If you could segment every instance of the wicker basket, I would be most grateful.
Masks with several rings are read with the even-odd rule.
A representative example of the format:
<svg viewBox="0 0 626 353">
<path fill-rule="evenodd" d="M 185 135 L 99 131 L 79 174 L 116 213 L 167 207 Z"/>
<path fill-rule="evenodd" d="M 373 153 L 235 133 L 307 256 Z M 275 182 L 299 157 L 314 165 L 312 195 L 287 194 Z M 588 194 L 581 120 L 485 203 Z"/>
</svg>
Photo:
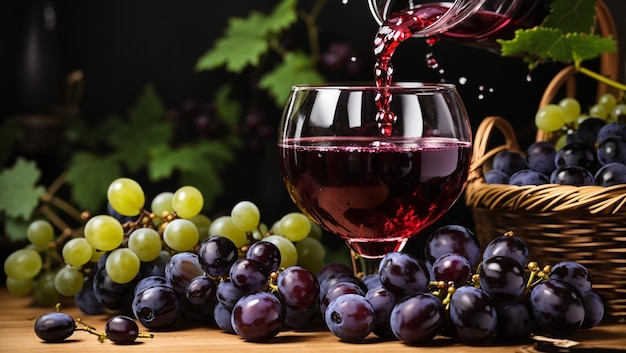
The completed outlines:
<svg viewBox="0 0 626 353">
<path fill-rule="evenodd" d="M 465 195 L 466 204 L 472 208 L 477 235 L 483 245 L 495 237 L 511 230 L 524 239 L 529 245 L 531 259 L 543 265 L 566 260 L 576 261 L 586 266 L 592 274 L 594 290 L 602 297 L 606 304 L 605 321 L 615 321 L 626 319 L 626 184 L 609 187 L 591 186 L 580 187 L 564 185 L 519 186 L 499 184 L 486 184 L 483 174 L 489 170 L 491 161 L 498 152 L 506 149 L 520 152 L 514 131 L 508 121 L 500 117 L 487 117 L 481 124 L 476 133 L 471 168 Z M 566 89 L 566 95 L 574 96 L 575 70 L 571 67 L 567 67 L 552 79 L 546 90 L 540 106 L 550 103 L 562 89 Z M 617 77 L 617 61 L 605 56 L 601 62 L 603 74 L 613 78 Z M 503 136 L 503 144 L 489 149 L 489 140 L 494 132 Z M 612 20 L 608 14 L 599 11 L 599 16 L 609 16 L 601 21 L 607 23 L 610 32 Z M 536 140 L 547 140 L 549 136 L 538 132 Z M 598 95 L 607 92 L 599 86 Z"/>
</svg>

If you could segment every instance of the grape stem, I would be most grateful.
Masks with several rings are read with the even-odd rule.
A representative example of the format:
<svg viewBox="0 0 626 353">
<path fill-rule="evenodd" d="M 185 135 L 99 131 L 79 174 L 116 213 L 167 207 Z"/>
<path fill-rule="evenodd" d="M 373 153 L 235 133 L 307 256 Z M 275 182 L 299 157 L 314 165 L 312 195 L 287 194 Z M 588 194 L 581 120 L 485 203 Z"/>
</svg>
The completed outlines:
<svg viewBox="0 0 626 353">
<path fill-rule="evenodd" d="M 575 69 L 579 72 L 592 78 L 609 86 L 617 89 L 621 91 L 626 91 L 626 85 L 611 79 L 607 77 L 597 73 L 582 66 L 578 60 L 575 64 Z"/>
<path fill-rule="evenodd" d="M 82 327 L 75 329 L 77 330 L 82 330 L 90 333 L 97 336 L 98 337 L 98 341 L 103 342 L 108 338 L 106 334 L 98 332 L 94 327 L 84 322 L 79 318 L 75 320 L 79 323 L 85 327 Z"/>
</svg>

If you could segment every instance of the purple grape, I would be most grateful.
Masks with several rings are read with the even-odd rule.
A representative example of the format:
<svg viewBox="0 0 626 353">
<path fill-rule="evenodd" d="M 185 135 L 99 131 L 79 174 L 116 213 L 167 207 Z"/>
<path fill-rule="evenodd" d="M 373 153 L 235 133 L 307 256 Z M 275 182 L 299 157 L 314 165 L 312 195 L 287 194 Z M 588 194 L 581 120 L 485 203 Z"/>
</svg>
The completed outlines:
<svg viewBox="0 0 626 353">
<path fill-rule="evenodd" d="M 537 141 L 530 145 L 526 151 L 526 155 L 528 166 L 531 169 L 539 172 L 545 175 L 549 175 L 555 168 L 555 164 L 554 161 L 557 153 L 553 144 L 546 141 Z"/>
<path fill-rule="evenodd" d="M 136 319 L 145 327 L 150 330 L 165 330 L 171 328 L 178 320 L 182 312 L 182 305 L 178 294 L 173 288 L 165 286 L 154 286 L 145 289 L 136 295 L 132 303 L 132 311 Z"/>
<path fill-rule="evenodd" d="M 374 309 L 367 299 L 361 295 L 355 294 L 344 294 L 330 302 L 324 315 L 324 319 L 327 326 L 332 333 L 343 341 L 350 342 L 354 342 L 362 340 L 372 332 L 375 318 Z"/>
<path fill-rule="evenodd" d="M 593 147 L 585 143 L 572 143 L 565 146 L 558 151 L 555 157 L 554 162 L 557 168 L 567 166 L 578 166 L 588 170 L 594 167 L 596 159 Z"/>
<path fill-rule="evenodd" d="M 600 324 L 603 318 L 604 314 L 604 304 L 601 298 L 597 293 L 593 291 L 589 291 L 583 298 L 583 302 L 585 309 L 585 317 L 582 324 L 580 328 L 585 329 L 592 328 Z"/>
<path fill-rule="evenodd" d="M 217 303 L 214 309 L 214 319 L 216 324 L 220 328 L 226 333 L 232 334 L 236 334 L 232 326 L 231 318 L 232 314 L 231 310 L 227 308 L 223 305 L 221 303 Z"/>
<path fill-rule="evenodd" d="M 565 337 L 574 333 L 581 325 L 585 317 L 585 309 L 583 303 L 582 298 L 576 289 L 565 282 L 557 279 L 551 279 L 540 283 L 533 287 L 530 297 L 530 304 L 535 322 L 540 329 L 548 334 L 558 337 Z"/>
<path fill-rule="evenodd" d="M 374 274 L 369 274 L 364 276 L 362 279 L 363 284 L 366 286 L 367 290 L 369 290 L 377 288 L 382 286 L 382 281 L 381 283 L 380 277 L 378 273 L 372 273 Z"/>
<path fill-rule="evenodd" d="M 277 281 L 278 291 L 279 295 L 286 307 L 295 310 L 306 310 L 316 305 L 319 298 L 320 288 L 316 278 L 310 271 L 299 266 L 292 266 L 287 268 L 279 274 Z"/>
<path fill-rule="evenodd" d="M 142 262 L 140 266 L 140 277 L 144 278 L 150 276 L 160 276 L 165 277 L 165 268 L 170 260 L 171 256 L 169 252 L 165 251 L 161 251 L 159 255 L 154 260 L 147 262 Z"/>
<path fill-rule="evenodd" d="M 379 271 L 381 282 L 385 288 L 397 296 L 402 297 L 424 292 L 429 283 L 429 275 L 427 267 L 423 261 L 405 253 L 399 252 L 391 252 L 384 256 L 379 265 Z"/>
<path fill-rule="evenodd" d="M 483 262 L 479 270 L 480 286 L 495 302 L 504 302 L 511 301 L 520 297 L 524 291 L 526 286 L 526 282 L 524 274 L 524 270 L 521 264 L 512 258 L 503 256 L 492 256 Z"/>
<path fill-rule="evenodd" d="M 468 228 L 458 225 L 446 225 L 435 230 L 429 237 L 426 242 L 425 253 L 426 260 L 432 263 L 438 258 L 448 253 L 456 253 L 462 255 L 469 261 L 471 266 L 475 267 L 480 259 L 481 255 L 480 248 L 480 244 L 476 236 Z"/>
<path fill-rule="evenodd" d="M 483 252 L 483 262 L 493 256 L 504 256 L 509 257 L 517 261 L 520 265 L 524 266 L 528 263 L 529 250 L 525 241 L 520 237 L 509 234 L 505 234 L 495 238 L 488 243 Z"/>
<path fill-rule="evenodd" d="M 487 171 L 484 175 L 485 182 L 488 184 L 508 184 L 509 182 L 510 176 L 503 172 L 499 170 L 492 169 L 492 170 Z"/>
<path fill-rule="evenodd" d="M 205 273 L 198 260 L 198 256 L 196 254 L 188 252 L 181 252 L 172 256 L 165 269 L 165 277 L 172 288 L 179 294 L 184 295 L 185 289 L 187 285 L 192 279 Z"/>
<path fill-rule="evenodd" d="M 191 303 L 197 305 L 202 305 L 210 302 L 215 301 L 217 285 L 213 278 L 203 275 L 193 278 L 187 285 L 185 289 L 185 296 L 187 300 Z"/>
<path fill-rule="evenodd" d="M 127 283 L 123 284 L 118 283 L 112 280 L 108 275 L 104 267 L 98 270 L 95 275 L 93 281 L 93 290 L 95 298 L 107 309 L 112 310 L 122 310 L 128 308 L 133 299 L 133 290 L 137 281 L 136 279 Z"/>
<path fill-rule="evenodd" d="M 308 309 L 304 310 L 296 310 L 286 307 L 285 320 L 285 325 L 292 328 L 297 330 L 301 330 L 306 328 L 311 327 L 312 323 L 320 316 L 320 309 L 318 305 L 314 305 Z"/>
<path fill-rule="evenodd" d="M 364 293 L 367 291 L 367 288 L 363 281 L 351 273 L 337 273 L 327 276 L 323 282 L 320 282 L 320 297 L 323 296 L 328 289 L 338 283 L 342 283 L 346 282 L 355 284 L 355 285 L 359 286 Z"/>
<path fill-rule="evenodd" d="M 619 138 L 624 141 L 626 141 L 626 123 L 620 121 L 616 122 L 612 122 L 608 123 L 601 128 L 598 132 L 597 137 L 597 141 L 601 143 L 605 139 L 613 136 Z"/>
<path fill-rule="evenodd" d="M 444 309 L 439 299 L 433 295 L 428 293 L 421 293 L 402 299 L 394 308 L 390 316 L 391 326 L 393 333 L 397 338 L 405 343 L 413 345 L 427 342 L 433 338 L 438 332 L 442 325 L 444 318 Z"/>
<path fill-rule="evenodd" d="M 116 315 L 109 319 L 105 325 L 104 329 L 107 336 L 110 340 L 118 344 L 129 344 L 135 342 L 139 335 L 139 328 L 136 322 L 130 317 L 123 315 Z"/>
<path fill-rule="evenodd" d="M 257 292 L 245 296 L 240 299 L 233 308 L 231 318 L 231 323 L 235 332 L 246 341 L 264 341 L 274 337 L 279 333 L 285 316 L 284 309 L 278 298 L 271 294 L 266 292 Z"/>
<path fill-rule="evenodd" d="M 523 155 L 517 152 L 512 151 L 508 150 L 504 150 L 497 153 L 494 157 L 492 164 L 493 169 L 501 171 L 507 175 L 511 176 L 516 172 L 523 169 L 527 169 L 528 167 L 526 160 Z"/>
<path fill-rule="evenodd" d="M 496 331 L 497 335 L 504 340 L 517 342 L 527 340 L 530 336 L 534 329 L 534 325 L 528 305 L 524 303 L 516 301 L 504 303 L 497 308 L 497 315 L 498 319 Z"/>
<path fill-rule="evenodd" d="M 76 305 L 84 314 L 91 315 L 96 315 L 101 314 L 105 311 L 105 307 L 102 304 L 97 298 L 94 291 L 93 284 L 93 277 L 89 276 L 84 278 L 83 288 L 74 296 L 74 301 Z"/>
<path fill-rule="evenodd" d="M 390 318 L 392 311 L 398 302 L 398 298 L 393 294 L 383 287 L 383 286 L 371 289 L 365 294 L 365 297 L 373 307 L 375 316 L 375 324 L 373 329 L 373 333 L 382 338 L 391 338 L 395 337 L 390 325 Z"/>
<path fill-rule="evenodd" d="M 596 173 L 594 177 L 596 181 L 597 185 L 606 187 L 621 184 L 626 184 L 626 165 L 621 163 L 614 162 L 612 163 L 608 163 L 602 166 Z"/>
<path fill-rule="evenodd" d="M 72 317 L 64 313 L 58 312 L 51 312 L 39 316 L 35 322 L 34 327 L 34 331 L 39 338 L 47 342 L 59 342 L 63 341 L 72 335 L 76 329 L 76 323 Z"/>
<path fill-rule="evenodd" d="M 280 251 L 276 245 L 268 241 L 258 241 L 251 245 L 248 249 L 246 253 L 246 258 L 255 260 L 260 262 L 268 269 L 270 273 L 278 271 L 279 267 L 280 267 L 281 257 Z"/>
<path fill-rule="evenodd" d="M 249 293 L 234 286 L 230 280 L 222 280 L 218 285 L 216 291 L 216 295 L 218 302 L 226 308 L 226 309 L 231 310 L 239 299 Z"/>
<path fill-rule="evenodd" d="M 432 265 L 432 272 L 433 276 L 436 281 L 442 281 L 446 283 L 453 282 L 456 288 L 457 287 L 463 286 L 469 279 L 471 275 L 471 267 L 468 260 L 464 256 L 453 253 L 449 253 L 438 258 Z"/>
<path fill-rule="evenodd" d="M 587 170 L 582 167 L 574 165 L 566 166 L 560 167 L 554 170 L 550 177 L 550 183 L 554 184 L 567 185 L 580 186 L 595 185 L 595 180 L 592 174 Z"/>
<path fill-rule="evenodd" d="M 509 184 L 512 185 L 522 186 L 529 185 L 542 185 L 547 184 L 551 181 L 548 176 L 540 172 L 533 170 L 529 169 L 525 169 L 517 172 L 512 175 L 509 179 Z"/>
<path fill-rule="evenodd" d="M 324 265 L 317 275 L 318 283 L 322 284 L 329 276 L 341 273 L 352 275 L 354 275 L 354 270 L 350 267 L 342 263 L 331 263 Z"/>
<path fill-rule="evenodd" d="M 606 138 L 599 144 L 596 152 L 598 161 L 603 165 L 615 162 L 619 163 L 626 164 L 626 141 L 619 137 L 611 136 Z"/>
<path fill-rule="evenodd" d="M 497 323 L 497 316 L 495 307 L 490 297 L 481 289 L 471 286 L 465 286 L 457 288 L 451 297 L 450 306 L 450 319 L 454 327 L 455 333 L 460 340 L 467 343 L 477 343 L 485 340 L 495 332 Z"/>
<path fill-rule="evenodd" d="M 206 274 L 213 277 L 218 277 L 227 276 L 230 268 L 238 258 L 238 250 L 235 244 L 228 238 L 221 236 L 211 236 L 202 242 L 197 253 L 199 263 Z"/>
<path fill-rule="evenodd" d="M 144 278 L 143 278 L 138 282 L 134 288 L 134 295 L 136 296 L 138 293 L 147 288 L 160 285 L 171 287 L 171 286 L 165 277 L 159 276 L 149 276 Z"/>
<path fill-rule="evenodd" d="M 320 312 L 323 316 L 326 311 L 328 306 L 332 301 L 340 296 L 347 294 L 356 294 L 361 296 L 365 296 L 365 291 L 361 287 L 356 284 L 349 282 L 340 282 L 330 287 L 322 296 L 319 304 L 320 308 Z"/>
<path fill-rule="evenodd" d="M 251 259 L 242 258 L 236 261 L 230 269 L 230 273 L 229 278 L 233 285 L 243 291 L 250 292 L 261 289 L 268 283 L 269 271 L 261 262 Z"/>
<path fill-rule="evenodd" d="M 606 123 L 603 119 L 592 117 L 586 119 L 579 124 L 577 132 L 578 139 L 581 143 L 585 143 L 589 146 L 594 146 L 597 140 L 598 135 L 600 130 Z"/>
<path fill-rule="evenodd" d="M 557 263 L 553 266 L 549 275 L 550 279 L 556 279 L 561 280 L 573 286 L 581 295 L 583 298 L 592 288 L 592 278 L 587 268 L 579 263 L 572 261 L 565 261 Z"/>
</svg>

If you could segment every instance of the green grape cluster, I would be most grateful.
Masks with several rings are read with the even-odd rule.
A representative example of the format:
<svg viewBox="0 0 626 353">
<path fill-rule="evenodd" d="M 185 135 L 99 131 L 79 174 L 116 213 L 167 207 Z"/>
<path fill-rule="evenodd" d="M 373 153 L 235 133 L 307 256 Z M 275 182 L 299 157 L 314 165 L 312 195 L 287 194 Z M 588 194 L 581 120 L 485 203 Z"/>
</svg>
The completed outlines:
<svg viewBox="0 0 626 353">
<path fill-rule="evenodd" d="M 201 242 L 210 236 L 217 235 L 229 238 L 240 250 L 242 257 L 250 245 L 259 240 L 266 240 L 275 244 L 281 252 L 281 268 L 299 265 L 316 273 L 324 265 L 325 249 L 321 242 L 322 230 L 301 212 L 288 213 L 269 227 L 262 222 L 260 209 L 252 201 L 241 201 L 234 205 L 229 214 L 212 219 L 203 213 L 204 201 L 202 193 L 194 186 L 182 186 L 174 192 L 162 192 L 156 195 L 146 208 L 146 196 L 140 184 L 132 179 L 119 177 L 110 184 L 107 191 L 107 200 L 110 207 L 108 214 L 99 214 L 86 217 L 81 231 L 68 233 L 65 229 L 57 237 L 53 226 L 47 219 L 39 219 L 30 224 L 27 231 L 28 245 L 7 257 L 3 267 L 7 276 L 6 285 L 10 293 L 17 296 L 33 295 L 37 304 L 44 306 L 54 305 L 61 296 L 72 297 L 79 293 L 89 278 L 93 278 L 98 270 L 103 267 L 111 280 L 119 284 L 127 284 L 141 277 L 142 264 L 154 261 L 164 254 L 170 257 L 177 253 L 197 250 Z"/>
</svg>

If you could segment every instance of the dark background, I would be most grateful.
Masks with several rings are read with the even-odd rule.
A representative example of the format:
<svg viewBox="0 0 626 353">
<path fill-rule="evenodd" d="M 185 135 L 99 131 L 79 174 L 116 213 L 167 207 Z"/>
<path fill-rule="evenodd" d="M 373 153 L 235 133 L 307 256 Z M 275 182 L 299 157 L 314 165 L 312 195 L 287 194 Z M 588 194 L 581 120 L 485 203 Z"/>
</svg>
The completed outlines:
<svg viewBox="0 0 626 353">
<path fill-rule="evenodd" d="M 212 0 L 111 0 L 105 1 L 59 0 L 55 2 L 58 24 L 58 40 L 61 56 L 60 65 L 64 73 L 79 69 L 85 73 L 85 93 L 80 106 L 80 118 L 95 121 L 111 114 L 124 114 L 133 103 L 146 83 L 153 82 L 166 107 L 179 107 L 186 99 L 207 100 L 223 80 L 248 80 L 244 74 L 238 77 L 221 70 L 206 72 L 193 71 L 196 61 L 224 31 L 229 16 L 247 16 L 250 10 L 267 11 L 275 5 L 275 0 L 238 0 L 225 2 Z M 475 129 L 483 118 L 489 115 L 502 115 L 516 127 L 521 143 L 528 143 L 534 138 L 533 119 L 542 93 L 551 78 L 563 65 L 545 64 L 532 73 L 532 81 L 527 81 L 527 66 L 518 58 L 505 58 L 484 50 L 444 41 L 439 42 L 433 49 L 443 74 L 424 65 L 425 45 L 422 40 L 412 39 L 400 46 L 394 57 L 395 80 L 447 81 L 455 84 L 463 76 L 468 82 L 458 87 L 465 102 Z M 263 152 L 242 152 L 237 163 L 227 171 L 225 194 L 215 206 L 223 211 L 242 199 L 253 200 L 259 205 L 266 221 L 270 222 L 293 208 L 280 179 L 273 145 L 269 142 Z M 339 0 L 330 0 L 324 9 L 318 23 L 323 51 L 334 42 L 351 42 L 364 69 L 352 76 L 330 75 L 329 79 L 371 80 L 372 54 L 372 40 L 377 27 L 364 1 L 351 0 L 344 4 Z M 19 104 L 17 89 L 21 43 L 28 1 L 4 0 L 0 6 L 0 118 L 4 119 L 23 112 L 25 108 Z M 461 201 L 438 224 L 459 223 L 473 228 L 470 212 Z M 621 38 L 626 38 L 626 2 L 622 0 L 605 0 L 616 20 Z M 304 31 L 296 25 L 290 36 L 294 44 L 305 40 Z M 591 93 L 596 89 L 590 82 L 581 87 Z M 313 0 L 302 0 L 301 6 L 310 7 Z M 585 63 L 593 70 L 596 62 Z M 270 118 L 277 124 L 278 115 Z"/>
</svg>

